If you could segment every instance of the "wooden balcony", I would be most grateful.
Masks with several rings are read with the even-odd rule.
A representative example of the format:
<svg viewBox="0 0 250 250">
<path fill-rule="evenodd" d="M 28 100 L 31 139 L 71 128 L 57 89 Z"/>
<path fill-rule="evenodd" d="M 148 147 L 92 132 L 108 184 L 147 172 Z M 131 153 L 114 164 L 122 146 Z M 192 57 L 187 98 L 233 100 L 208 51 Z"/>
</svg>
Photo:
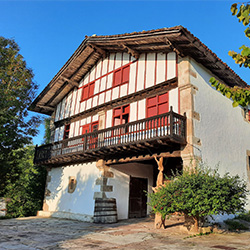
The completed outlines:
<svg viewBox="0 0 250 250">
<path fill-rule="evenodd" d="M 170 152 L 181 148 L 179 147 L 186 144 L 186 117 L 178 114 L 171 110 L 170 112 L 141 120 L 89 133 L 50 144 L 44 145 L 36 148 L 34 164 L 54 165 L 80 162 L 95 161 L 99 159 L 104 159 L 104 160 L 121 158 L 131 156 L 157 153 L 162 152 Z"/>
</svg>

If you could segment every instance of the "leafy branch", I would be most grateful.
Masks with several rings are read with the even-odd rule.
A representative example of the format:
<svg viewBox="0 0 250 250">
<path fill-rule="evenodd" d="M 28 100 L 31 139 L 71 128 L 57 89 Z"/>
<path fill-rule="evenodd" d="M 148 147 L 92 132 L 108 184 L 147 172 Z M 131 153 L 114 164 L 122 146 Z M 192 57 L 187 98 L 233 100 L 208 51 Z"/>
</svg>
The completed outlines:
<svg viewBox="0 0 250 250">
<path fill-rule="evenodd" d="M 233 101 L 232 105 L 234 106 L 232 107 L 236 107 L 239 105 L 243 107 L 249 106 L 250 102 L 250 87 L 243 88 L 236 86 L 232 88 L 229 87 L 224 84 L 221 83 L 214 78 L 211 78 L 210 81 L 211 85 L 214 87 L 225 96 Z M 249 28 L 250 20 L 250 2 L 247 2 L 243 3 L 234 3 L 231 7 L 231 9 L 232 15 L 237 17 L 239 22 L 241 22 L 244 26 L 248 26 L 245 30 L 244 32 L 246 36 L 250 39 L 250 26 Z M 228 54 L 234 59 L 235 63 L 242 67 L 250 68 L 250 47 L 243 45 L 238 49 L 242 50 L 238 53 L 234 51 L 229 51 Z"/>
<path fill-rule="evenodd" d="M 223 84 L 218 81 L 213 77 L 212 77 L 209 82 L 210 82 L 213 87 L 214 87 L 225 96 L 228 98 L 233 100 L 233 104 L 232 102 L 233 107 L 237 107 L 239 105 L 243 107 L 245 107 L 249 105 L 250 103 L 250 88 L 243 88 L 236 86 L 232 88 L 229 87 L 224 84 Z"/>
</svg>

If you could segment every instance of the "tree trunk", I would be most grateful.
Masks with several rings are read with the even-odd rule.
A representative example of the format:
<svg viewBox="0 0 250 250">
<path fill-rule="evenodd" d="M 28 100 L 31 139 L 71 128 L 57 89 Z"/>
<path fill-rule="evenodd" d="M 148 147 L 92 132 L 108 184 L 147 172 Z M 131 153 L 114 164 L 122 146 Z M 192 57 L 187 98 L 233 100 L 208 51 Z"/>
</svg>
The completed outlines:
<svg viewBox="0 0 250 250">
<path fill-rule="evenodd" d="M 187 229 L 188 231 L 192 230 L 190 231 L 198 232 L 199 230 L 199 223 L 200 219 L 199 216 L 190 216 L 186 214 L 184 214 L 185 220 L 184 225 Z"/>
<path fill-rule="evenodd" d="M 155 216 L 155 228 L 158 229 L 162 228 L 165 229 L 165 219 L 163 219 L 160 213 L 156 213 Z"/>
<path fill-rule="evenodd" d="M 199 229 L 199 217 L 193 217 L 194 221 L 194 229 L 197 233 Z"/>
</svg>

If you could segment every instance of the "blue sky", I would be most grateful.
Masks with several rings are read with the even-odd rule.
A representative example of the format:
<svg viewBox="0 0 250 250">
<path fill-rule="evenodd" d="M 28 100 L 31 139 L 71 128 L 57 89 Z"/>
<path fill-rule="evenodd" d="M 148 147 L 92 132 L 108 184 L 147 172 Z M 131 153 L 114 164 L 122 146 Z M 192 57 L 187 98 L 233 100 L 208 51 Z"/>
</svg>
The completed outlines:
<svg viewBox="0 0 250 250">
<path fill-rule="evenodd" d="M 231 15 L 230 7 L 235 1 L 166 1 L 91 1 L 44 1 L 0 0 L 0 35 L 9 38 L 14 38 L 21 48 L 20 52 L 24 57 L 29 67 L 32 68 L 35 75 L 34 80 L 39 86 L 38 95 L 60 69 L 77 48 L 86 35 L 90 36 L 94 34 L 101 35 L 108 35 L 126 33 L 181 25 L 185 27 L 205 44 L 233 69 L 244 80 L 249 83 L 250 69 L 239 68 L 228 55 L 228 50 L 233 50 L 237 51 L 242 44 L 248 45 L 249 41 L 244 35 L 244 31 L 245 27 L 237 21 L 237 18 Z M 40 144 L 43 136 L 43 128 L 41 125 L 39 134 L 34 140 L 34 144 Z"/>
</svg>

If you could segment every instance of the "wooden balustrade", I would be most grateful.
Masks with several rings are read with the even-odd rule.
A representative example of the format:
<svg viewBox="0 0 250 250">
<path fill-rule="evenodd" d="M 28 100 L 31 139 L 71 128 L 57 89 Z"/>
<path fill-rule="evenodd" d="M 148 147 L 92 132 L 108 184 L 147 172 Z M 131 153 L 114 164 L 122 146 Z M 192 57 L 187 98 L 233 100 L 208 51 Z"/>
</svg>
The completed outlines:
<svg viewBox="0 0 250 250">
<path fill-rule="evenodd" d="M 170 112 L 152 117 L 116 126 L 109 128 L 96 131 L 50 144 L 38 147 L 36 147 L 36 150 L 34 162 L 39 163 L 46 162 L 47 160 L 65 155 L 84 153 L 88 154 L 103 150 L 109 152 L 108 149 L 113 151 L 117 147 L 133 145 L 144 142 L 150 143 L 150 141 L 161 139 L 168 139 L 178 144 L 186 144 L 186 117 L 178 114 L 170 110 Z"/>
</svg>

